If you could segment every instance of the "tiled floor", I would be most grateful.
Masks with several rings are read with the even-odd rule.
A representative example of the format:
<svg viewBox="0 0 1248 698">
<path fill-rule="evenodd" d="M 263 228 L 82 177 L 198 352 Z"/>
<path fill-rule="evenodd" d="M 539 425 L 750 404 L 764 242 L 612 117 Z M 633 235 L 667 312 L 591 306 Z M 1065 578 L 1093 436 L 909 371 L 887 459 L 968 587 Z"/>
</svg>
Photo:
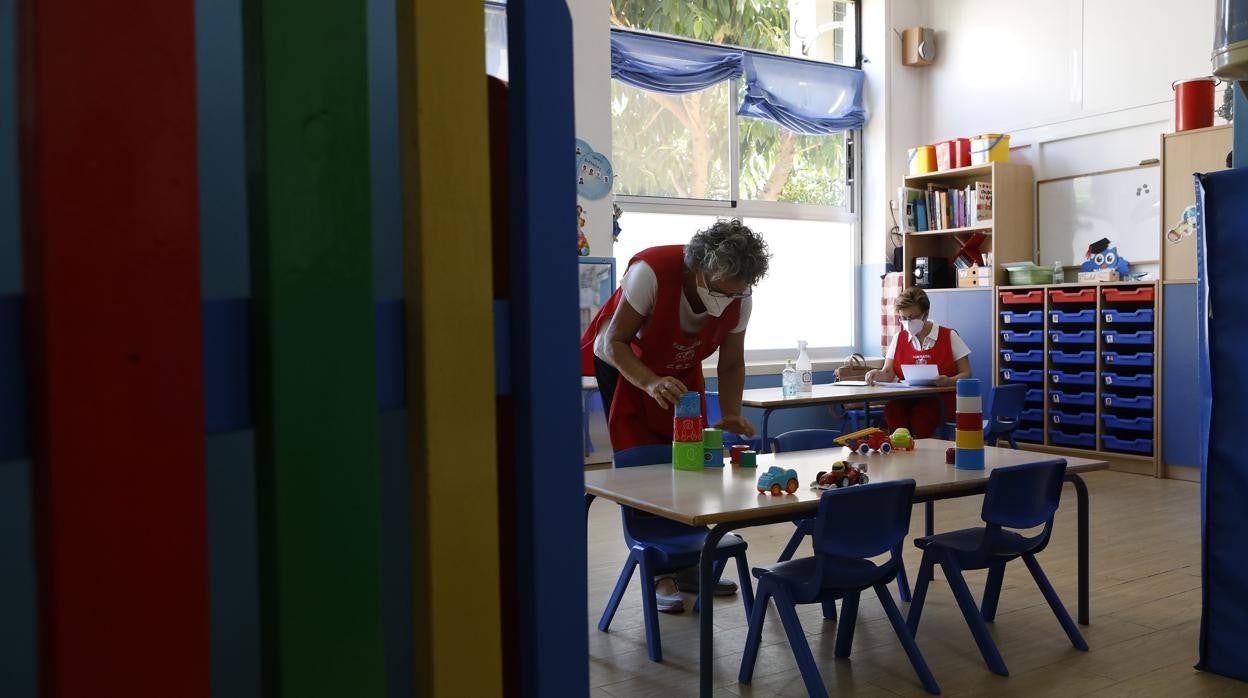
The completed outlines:
<svg viewBox="0 0 1248 698">
<path fill-rule="evenodd" d="M 1084 654 L 1071 647 L 1021 562 L 1008 567 L 996 622 L 990 626 L 1012 676 L 1005 678 L 988 673 L 948 588 L 939 575 L 928 596 L 918 641 L 946 696 L 1235 696 L 1248 695 L 1247 684 L 1194 670 L 1200 605 L 1199 485 L 1103 471 L 1087 476 L 1092 502 L 1092 549 L 1091 626 L 1080 626 L 1092 650 Z M 591 688 L 594 696 L 680 696 L 697 694 L 698 617 L 689 610 L 677 616 L 660 614 L 664 661 L 656 664 L 647 658 L 638 589 L 635 579 L 608 633 L 599 632 L 595 626 L 625 557 L 616 505 L 599 500 L 592 507 L 589 523 L 589 635 Z M 823 621 L 818 604 L 798 611 L 829 691 L 854 696 L 925 695 L 873 594 L 863 595 L 851 660 L 833 658 L 834 623 Z M 806 694 L 774 607 L 769 614 L 752 685 L 736 682 L 747 624 L 739 597 L 716 599 L 715 684 L 718 695 L 797 696 Z M 1067 488 L 1051 545 L 1039 558 L 1073 616 L 1075 609 L 1075 512 L 1072 488 Z M 773 561 L 792 532 L 791 524 L 744 529 L 752 563 Z M 978 524 L 979 497 L 937 503 L 937 531 Z M 966 575 L 976 596 L 983 590 L 984 572 Z M 908 548 L 905 563 L 913 576 L 919 561 L 918 549 Z M 915 507 L 911 533 L 921 534 L 922 509 Z"/>
</svg>

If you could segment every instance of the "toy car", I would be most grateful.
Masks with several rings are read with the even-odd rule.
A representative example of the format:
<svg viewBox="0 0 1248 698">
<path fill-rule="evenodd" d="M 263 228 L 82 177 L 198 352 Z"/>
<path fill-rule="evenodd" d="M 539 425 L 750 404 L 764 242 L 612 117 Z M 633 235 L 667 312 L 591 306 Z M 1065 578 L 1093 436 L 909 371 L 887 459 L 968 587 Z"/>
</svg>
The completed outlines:
<svg viewBox="0 0 1248 698">
<path fill-rule="evenodd" d="M 892 448 L 896 450 L 913 451 L 915 447 L 915 440 L 907 428 L 902 427 L 895 430 L 891 436 L 890 441 Z"/>
<path fill-rule="evenodd" d="M 866 473 L 867 469 L 867 464 L 852 464 L 846 461 L 839 461 L 832 464 L 830 472 L 819 471 L 816 481 L 811 484 L 813 488 L 824 490 L 851 486 L 857 484 L 867 484 L 869 479 Z"/>
<path fill-rule="evenodd" d="M 773 495 L 778 496 L 786 492 L 790 494 L 796 492 L 800 485 L 797 472 L 793 469 L 785 469 L 778 466 L 772 466 L 760 476 L 757 483 L 757 488 L 760 493 L 769 492 Z"/>
<path fill-rule="evenodd" d="M 836 443 L 843 445 L 864 455 L 874 451 L 882 453 L 889 453 L 893 447 L 888 434 L 880 429 L 872 427 L 847 434 L 835 439 Z"/>
</svg>

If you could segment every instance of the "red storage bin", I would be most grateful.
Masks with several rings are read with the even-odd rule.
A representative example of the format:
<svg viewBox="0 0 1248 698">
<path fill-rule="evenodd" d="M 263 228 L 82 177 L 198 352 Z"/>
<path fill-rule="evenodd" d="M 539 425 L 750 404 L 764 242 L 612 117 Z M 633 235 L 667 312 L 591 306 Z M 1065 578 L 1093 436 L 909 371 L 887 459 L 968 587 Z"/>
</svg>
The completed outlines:
<svg viewBox="0 0 1248 698">
<path fill-rule="evenodd" d="M 1017 292 L 1010 292 L 1006 291 L 1000 292 L 1000 302 L 1007 305 L 1026 304 L 1037 304 L 1043 302 L 1043 292 L 1040 288 L 1031 291 Z"/>
<path fill-rule="evenodd" d="M 970 138 L 958 138 L 939 142 L 935 144 L 936 154 L 936 170 L 945 170 L 970 166 Z"/>
<path fill-rule="evenodd" d="M 1050 290 L 1050 300 L 1055 303 L 1081 303 L 1092 302 L 1096 301 L 1094 288 L 1086 288 L 1072 291 L 1054 290 Z"/>
<path fill-rule="evenodd" d="M 1132 287 L 1128 288 L 1124 287 L 1108 288 L 1104 289 L 1104 297 L 1106 301 L 1113 302 L 1152 302 L 1154 299 L 1154 286 L 1148 286 Z"/>
</svg>

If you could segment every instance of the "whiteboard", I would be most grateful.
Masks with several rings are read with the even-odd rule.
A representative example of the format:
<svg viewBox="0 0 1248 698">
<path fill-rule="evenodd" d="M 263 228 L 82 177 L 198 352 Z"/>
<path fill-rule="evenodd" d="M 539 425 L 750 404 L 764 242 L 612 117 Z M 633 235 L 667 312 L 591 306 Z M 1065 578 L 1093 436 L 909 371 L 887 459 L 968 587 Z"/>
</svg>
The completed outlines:
<svg viewBox="0 0 1248 698">
<path fill-rule="evenodd" d="M 1109 238 L 1112 247 L 1117 246 L 1119 256 L 1134 265 L 1143 262 L 1157 262 L 1160 258 L 1160 167 L 1147 166 L 1038 182 L 1038 209 L 1039 263 L 1044 266 L 1060 260 L 1067 268 L 1083 263 L 1089 245 L 1102 238 Z"/>
</svg>

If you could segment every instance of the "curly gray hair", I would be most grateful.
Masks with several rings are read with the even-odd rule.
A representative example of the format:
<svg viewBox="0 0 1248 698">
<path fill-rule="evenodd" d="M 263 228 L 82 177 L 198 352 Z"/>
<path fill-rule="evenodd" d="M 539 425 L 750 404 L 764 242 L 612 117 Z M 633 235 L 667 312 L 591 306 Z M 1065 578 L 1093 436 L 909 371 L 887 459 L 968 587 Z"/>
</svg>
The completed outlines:
<svg viewBox="0 0 1248 698">
<path fill-rule="evenodd" d="M 767 274 L 771 254 L 764 239 L 738 219 L 725 219 L 697 232 L 686 246 L 684 252 L 684 262 L 687 267 L 704 272 L 710 280 L 734 280 L 753 286 Z"/>
</svg>

